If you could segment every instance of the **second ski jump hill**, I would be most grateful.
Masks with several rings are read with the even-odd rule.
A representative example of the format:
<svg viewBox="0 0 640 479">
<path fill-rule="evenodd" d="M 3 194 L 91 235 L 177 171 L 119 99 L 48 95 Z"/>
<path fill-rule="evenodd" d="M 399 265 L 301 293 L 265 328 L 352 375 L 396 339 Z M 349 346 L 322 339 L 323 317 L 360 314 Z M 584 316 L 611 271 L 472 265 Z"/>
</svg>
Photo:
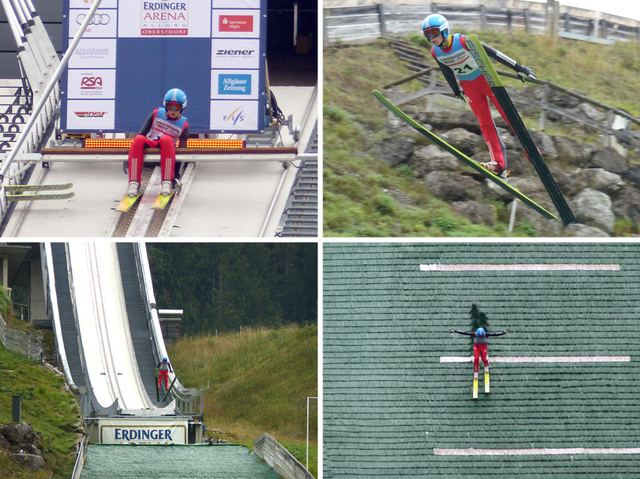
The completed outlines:
<svg viewBox="0 0 640 479">
<path fill-rule="evenodd" d="M 640 327 L 638 312 L 640 293 L 640 245 L 628 243 L 522 243 L 374 244 L 330 243 L 324 245 L 324 386 L 324 477 L 493 477 L 640 477 L 640 413 L 636 404 L 640 393 Z M 488 332 L 510 330 L 507 335 L 488 339 L 491 368 L 491 394 L 484 394 L 481 380 L 478 400 L 471 399 L 473 374 L 471 338 L 449 333 L 449 328 L 472 331 L 470 312 L 473 303 L 489 317 Z"/>
</svg>

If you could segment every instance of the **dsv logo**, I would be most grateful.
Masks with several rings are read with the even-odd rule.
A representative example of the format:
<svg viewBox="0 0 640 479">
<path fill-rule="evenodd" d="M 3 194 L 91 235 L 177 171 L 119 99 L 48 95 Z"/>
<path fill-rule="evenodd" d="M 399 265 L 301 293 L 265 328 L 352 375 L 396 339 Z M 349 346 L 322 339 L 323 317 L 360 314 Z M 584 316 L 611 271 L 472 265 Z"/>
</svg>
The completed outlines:
<svg viewBox="0 0 640 479">
<path fill-rule="evenodd" d="M 104 117 L 107 113 L 108 112 L 74 112 L 76 116 L 83 118 L 100 118 Z"/>
<path fill-rule="evenodd" d="M 103 82 L 101 77 L 83 77 L 81 81 L 81 89 L 101 89 L 102 87 Z"/>
<path fill-rule="evenodd" d="M 107 14 L 99 14 L 95 13 L 89 24 L 92 25 L 107 25 L 110 21 L 110 16 Z M 77 24 L 80 25 L 82 24 L 86 17 L 86 14 L 82 13 L 77 15 L 76 20 Z"/>
</svg>

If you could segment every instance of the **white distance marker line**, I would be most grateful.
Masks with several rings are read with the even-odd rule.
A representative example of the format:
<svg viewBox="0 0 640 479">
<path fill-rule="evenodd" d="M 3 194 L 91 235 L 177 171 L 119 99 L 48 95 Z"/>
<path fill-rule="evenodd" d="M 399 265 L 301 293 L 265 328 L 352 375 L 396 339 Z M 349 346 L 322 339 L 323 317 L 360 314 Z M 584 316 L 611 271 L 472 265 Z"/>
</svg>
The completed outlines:
<svg viewBox="0 0 640 479">
<path fill-rule="evenodd" d="M 445 456 L 512 456 L 535 455 L 569 455 L 592 454 L 620 454 L 635 455 L 640 454 L 640 448 L 547 448 L 515 449 L 442 449 L 434 448 L 434 455 Z"/>
<path fill-rule="evenodd" d="M 630 356 L 552 356 L 546 357 L 542 356 L 536 357 L 492 357 L 488 357 L 490 363 L 583 363 L 606 362 L 630 362 Z M 460 363 L 473 362 L 473 356 L 452 356 L 454 357 L 445 356 L 440 358 L 440 363 Z"/>
<path fill-rule="evenodd" d="M 431 271 L 620 271 L 620 264 L 420 264 L 420 271 L 430 272 Z"/>
</svg>

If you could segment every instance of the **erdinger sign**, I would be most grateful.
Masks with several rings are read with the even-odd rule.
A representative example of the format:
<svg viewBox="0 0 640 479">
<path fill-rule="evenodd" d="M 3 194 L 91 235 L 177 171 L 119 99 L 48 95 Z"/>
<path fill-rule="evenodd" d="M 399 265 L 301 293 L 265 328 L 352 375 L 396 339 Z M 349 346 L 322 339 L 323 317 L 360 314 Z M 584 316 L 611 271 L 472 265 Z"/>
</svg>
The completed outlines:
<svg viewBox="0 0 640 479">
<path fill-rule="evenodd" d="M 188 17 L 189 11 L 187 2 L 172 2 L 168 1 L 152 2 L 143 1 L 142 4 L 141 27 L 140 34 L 144 36 L 149 35 L 174 36 L 188 36 Z"/>
<path fill-rule="evenodd" d="M 187 421 L 173 420 L 149 420 L 122 418 L 124 419 L 100 419 L 99 423 L 100 439 L 100 443 L 113 444 L 187 444 Z"/>
<path fill-rule="evenodd" d="M 102 0 L 94 18 L 77 47 L 62 78 L 61 99 L 61 132 L 66 133 L 129 133 L 138 131 L 150 113 L 161 105 L 165 92 L 172 88 L 181 88 L 189 98 L 186 114 L 192 133 L 258 133 L 265 130 L 265 75 L 267 0 Z M 63 19 L 63 51 L 67 48 L 89 10 L 93 0 L 63 0 L 65 9 Z"/>
</svg>

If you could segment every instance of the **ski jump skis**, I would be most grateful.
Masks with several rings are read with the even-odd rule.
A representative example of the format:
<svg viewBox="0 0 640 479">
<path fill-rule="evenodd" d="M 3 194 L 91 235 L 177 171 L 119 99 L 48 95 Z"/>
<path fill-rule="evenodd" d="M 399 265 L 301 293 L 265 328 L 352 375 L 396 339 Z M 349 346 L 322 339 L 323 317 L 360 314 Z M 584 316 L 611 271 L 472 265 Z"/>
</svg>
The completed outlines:
<svg viewBox="0 0 640 479">
<path fill-rule="evenodd" d="M 465 40 L 467 46 L 501 106 L 520 142 L 560 215 L 564 224 L 569 225 L 575 221 L 575 217 L 551 174 L 538 149 L 534 143 L 494 67 L 476 35 L 468 35 Z"/>
<path fill-rule="evenodd" d="M 377 90 L 373 90 L 373 95 L 387 108 L 398 117 L 412 127 L 421 134 L 446 151 L 447 151 L 494 183 L 502 188 L 547 218 L 552 219 L 557 219 L 557 217 L 510 185 L 503 179 L 495 175 L 461 152 L 424 127 L 419 123 L 407 115 L 394 105 Z"/>
<path fill-rule="evenodd" d="M 484 375 L 484 391 L 486 394 L 490 393 L 490 384 L 489 373 L 488 369 L 485 368 Z M 479 380 L 476 374 L 474 374 L 473 385 L 473 399 L 477 399 L 478 397 L 478 384 Z"/>
<path fill-rule="evenodd" d="M 7 192 L 6 197 L 7 201 L 21 201 L 44 200 L 56 200 L 69 199 L 75 196 L 73 192 L 47 194 L 35 193 L 42 191 L 58 191 L 70 189 L 73 185 L 71 182 L 66 184 L 40 185 L 41 184 L 23 185 L 6 185 L 1 187 Z"/>
</svg>

